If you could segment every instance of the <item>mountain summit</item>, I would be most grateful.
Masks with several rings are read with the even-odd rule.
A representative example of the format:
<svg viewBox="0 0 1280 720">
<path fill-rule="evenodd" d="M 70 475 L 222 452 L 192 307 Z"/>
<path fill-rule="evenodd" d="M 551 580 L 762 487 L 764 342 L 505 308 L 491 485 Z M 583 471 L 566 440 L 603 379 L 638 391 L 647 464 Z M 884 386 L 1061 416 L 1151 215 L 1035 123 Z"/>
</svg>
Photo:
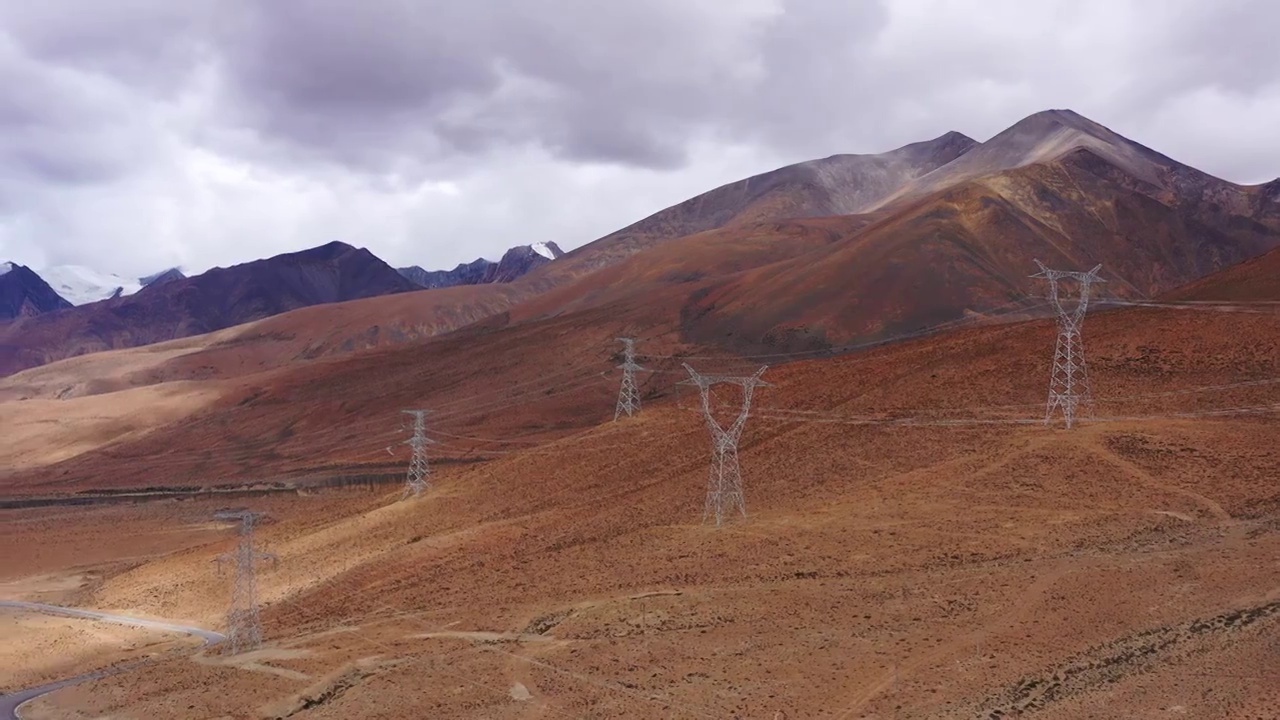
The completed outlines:
<svg viewBox="0 0 1280 720">
<path fill-rule="evenodd" d="M 1154 185 L 1160 185 L 1163 169 L 1176 164 L 1173 160 L 1128 139 L 1101 125 L 1070 110 L 1057 109 L 1039 112 L 1027 117 L 988 140 L 973 147 L 961 157 L 905 185 L 899 193 L 884 199 L 889 200 L 922 196 L 965 181 L 1038 163 L 1050 162 L 1077 150 L 1089 151 L 1138 180 Z"/>
<path fill-rule="evenodd" d="M 654 214 L 616 232 L 613 236 L 640 235 L 675 237 L 713 229 L 774 219 L 859 214 L 875 208 L 910 182 L 956 160 L 976 145 L 976 141 L 953 130 L 931 140 L 909 144 L 894 150 L 877 154 L 841 154 L 796 164 L 727 184 Z"/>
<path fill-rule="evenodd" d="M 5 321 L 34 316 L 62 309 L 71 308 L 72 304 L 62 297 L 42 278 L 28 267 L 11 262 L 0 263 L 0 321 Z"/>
</svg>

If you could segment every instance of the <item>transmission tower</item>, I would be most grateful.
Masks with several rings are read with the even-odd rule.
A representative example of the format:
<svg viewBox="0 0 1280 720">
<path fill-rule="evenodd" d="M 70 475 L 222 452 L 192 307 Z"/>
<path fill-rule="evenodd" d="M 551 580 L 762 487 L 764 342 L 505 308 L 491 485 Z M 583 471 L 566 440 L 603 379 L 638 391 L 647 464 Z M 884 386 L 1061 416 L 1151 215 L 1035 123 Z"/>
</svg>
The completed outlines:
<svg viewBox="0 0 1280 720">
<path fill-rule="evenodd" d="M 624 343 L 624 363 L 618 366 L 623 370 L 623 374 L 618 398 L 615 410 L 615 422 L 624 413 L 629 417 L 638 412 L 640 408 L 641 402 L 635 379 L 635 372 L 645 370 L 635 362 L 635 340 L 631 338 L 618 338 L 617 341 Z"/>
<path fill-rule="evenodd" d="M 1049 298 L 1058 316 L 1058 331 L 1044 423 L 1050 424 L 1056 410 L 1062 413 L 1067 428 L 1072 428 L 1081 410 L 1086 417 L 1093 417 L 1093 399 L 1082 342 L 1081 330 L 1088 306 L 1091 284 L 1105 282 L 1098 277 L 1101 263 L 1087 272 L 1050 270 L 1037 259 L 1036 263 L 1042 271 L 1030 277 L 1048 279 L 1050 284 Z M 1065 278 L 1075 280 L 1079 286 L 1079 299 L 1074 309 L 1069 311 L 1062 305 L 1058 281 Z"/>
<path fill-rule="evenodd" d="M 231 604 L 227 619 L 227 633 L 232 654 L 259 648 L 263 639 L 257 595 L 256 576 L 256 564 L 265 561 L 274 564 L 278 561 L 276 555 L 256 551 L 253 545 L 254 527 L 266 515 L 245 510 L 221 512 L 215 515 L 215 519 L 240 523 L 238 547 L 234 552 L 217 557 L 220 572 L 226 562 L 235 562 L 235 581 Z"/>
<path fill-rule="evenodd" d="M 736 376 L 702 375 L 688 365 L 683 364 L 691 379 L 681 382 L 699 387 L 704 415 L 711 434 L 713 453 L 707 495 L 704 508 L 703 523 L 713 516 L 717 527 L 722 525 L 727 515 L 739 512 L 743 518 L 747 517 L 738 457 L 738 444 L 749 413 L 755 387 L 770 385 L 760 379 L 768 366 L 761 367 L 754 375 L 746 377 Z M 743 402 L 741 410 L 734 422 L 727 428 L 721 426 L 714 416 L 711 404 L 711 387 L 717 384 L 736 384 L 743 388 Z"/>
<path fill-rule="evenodd" d="M 435 442 L 425 437 L 425 417 L 430 411 L 421 409 L 401 411 L 413 417 L 413 436 L 404 442 L 412 448 L 412 455 L 407 473 L 404 497 L 411 495 L 418 496 L 429 486 L 430 469 L 427 461 L 426 446 Z"/>
</svg>

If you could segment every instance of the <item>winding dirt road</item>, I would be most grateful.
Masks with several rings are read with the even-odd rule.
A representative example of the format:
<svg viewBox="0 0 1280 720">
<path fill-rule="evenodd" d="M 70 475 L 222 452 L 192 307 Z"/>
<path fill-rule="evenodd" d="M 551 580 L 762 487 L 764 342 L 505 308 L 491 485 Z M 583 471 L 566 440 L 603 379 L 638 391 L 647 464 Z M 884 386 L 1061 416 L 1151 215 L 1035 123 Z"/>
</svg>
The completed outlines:
<svg viewBox="0 0 1280 720">
<path fill-rule="evenodd" d="M 216 644 L 226 640 L 222 634 L 204 629 L 145 619 L 38 603 L 0 600 L 0 608 L 4 608 L 70 617 L 95 620 L 150 629 L 182 633 L 202 638 L 206 646 Z M 149 661 L 145 659 L 113 668 L 87 673 L 70 678 L 0 696 L 0 720 L 19 720 L 18 710 L 20 706 L 39 697 L 66 687 L 130 670 Z"/>
</svg>

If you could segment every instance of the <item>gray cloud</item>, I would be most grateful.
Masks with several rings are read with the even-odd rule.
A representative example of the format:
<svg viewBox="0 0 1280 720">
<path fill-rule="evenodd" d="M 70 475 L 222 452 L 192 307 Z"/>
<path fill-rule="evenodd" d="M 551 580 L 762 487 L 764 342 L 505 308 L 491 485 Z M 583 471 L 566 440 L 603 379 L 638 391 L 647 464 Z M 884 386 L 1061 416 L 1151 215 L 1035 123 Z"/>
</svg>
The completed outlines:
<svg viewBox="0 0 1280 720">
<path fill-rule="evenodd" d="M 982 140 L 1033 111 L 1068 106 L 1164 153 L 1236 182 L 1260 182 L 1280 174 L 1280 148 L 1272 138 L 1280 120 L 1280 74 L 1268 34 L 1280 10 L 1265 0 L 1172 0 L 1155 9 L 1140 0 L 831 3 L 824 0 L 646 0 L 623 4 L 565 0 L 367 0 L 358 4 L 337 0 L 124 0 L 92 7 L 73 0 L 0 0 L 0 230 L 0 256 L 35 265 L 75 262 L 133 275 L 181 262 L 196 270 L 339 239 L 367 246 L 394 263 L 446 266 L 524 242 L 550 239 L 570 248 L 710 187 L 789 162 L 841 152 L 879 152 L 955 129 Z"/>
</svg>

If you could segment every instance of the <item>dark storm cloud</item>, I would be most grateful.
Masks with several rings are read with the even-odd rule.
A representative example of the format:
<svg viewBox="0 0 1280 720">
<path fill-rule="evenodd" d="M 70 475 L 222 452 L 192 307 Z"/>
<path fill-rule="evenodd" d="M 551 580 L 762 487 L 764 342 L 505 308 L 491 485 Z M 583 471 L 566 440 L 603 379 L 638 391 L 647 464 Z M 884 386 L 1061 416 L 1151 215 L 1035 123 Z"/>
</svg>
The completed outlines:
<svg viewBox="0 0 1280 720">
<path fill-rule="evenodd" d="M 0 208 L 10 208 L 18 204 L 25 189 L 46 185 L 77 185 L 107 182 L 129 172 L 130 166 L 139 161 L 138 147 L 128 115 L 128 106 L 75 74 L 31 60 L 11 41 L 0 34 L 0 113 Z"/>
<path fill-rule="evenodd" d="M 213 38 L 226 75 L 228 98 L 235 102 L 241 117 L 268 137 L 313 153 L 375 168 L 409 149 L 427 158 L 443 153 L 436 128 L 447 111 L 465 99 L 490 95 L 498 84 L 498 75 L 483 47 L 468 46 L 481 28 L 469 27 L 448 7 L 461 7 L 461 3 L 414 3 L 379 0 L 358 5 L 342 0 L 263 2 L 232 2 L 237 11 Z"/>
<path fill-rule="evenodd" d="M 190 67 L 198 60 L 206 33 L 213 25 L 216 0 L 112 0 L 108 3 L 96 3 L 83 0 L 3 0 L 0 4 L 0 24 L 5 34 L 31 61 L 115 79 L 150 92 L 170 92 L 186 80 Z"/>
<path fill-rule="evenodd" d="M 229 92 L 243 117 L 267 135 L 305 150 L 374 166 L 410 146 L 426 161 L 445 159 L 452 153 L 476 153 L 515 143 L 538 143 L 572 160 L 618 162 L 670 169 L 684 158 L 679 134 L 731 104 L 724 102 L 738 92 L 735 63 L 749 59 L 750 45 L 726 49 L 724 29 L 736 33 L 737 12 L 718 3 L 658 0 L 647 3 L 590 3 L 572 0 L 473 2 L 370 0 L 357 6 L 343 1 L 278 0 L 270 3 L 242 3 L 234 21 L 223 24 L 216 53 L 225 60 Z"/>
</svg>

